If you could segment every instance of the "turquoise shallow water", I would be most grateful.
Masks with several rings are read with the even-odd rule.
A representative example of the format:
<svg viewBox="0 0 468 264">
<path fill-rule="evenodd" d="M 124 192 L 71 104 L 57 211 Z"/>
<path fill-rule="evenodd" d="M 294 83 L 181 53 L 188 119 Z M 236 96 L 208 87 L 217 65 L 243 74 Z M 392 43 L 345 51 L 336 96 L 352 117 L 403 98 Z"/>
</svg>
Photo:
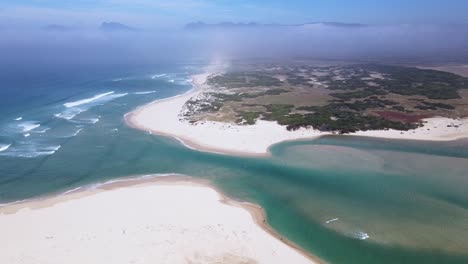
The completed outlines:
<svg viewBox="0 0 468 264">
<path fill-rule="evenodd" d="M 265 207 L 269 223 L 283 235 L 324 260 L 333 263 L 468 263 L 468 141 L 437 143 L 386 140 L 352 137 L 327 137 L 312 141 L 290 142 L 276 145 L 271 148 L 272 156 L 263 158 L 233 157 L 189 150 L 174 139 L 151 135 L 127 127 L 123 121 L 123 115 L 137 106 L 153 100 L 178 94 L 190 89 L 187 80 L 201 65 L 175 64 L 127 69 L 123 68 L 101 70 L 53 72 L 37 72 L 25 80 L 12 74 L 3 77 L 1 98 L 12 97 L 1 107 L 0 144 L 9 148 L 0 152 L 0 204 L 52 193 L 58 193 L 78 187 L 132 175 L 178 173 L 209 179 L 231 197 L 257 203 Z"/>
</svg>

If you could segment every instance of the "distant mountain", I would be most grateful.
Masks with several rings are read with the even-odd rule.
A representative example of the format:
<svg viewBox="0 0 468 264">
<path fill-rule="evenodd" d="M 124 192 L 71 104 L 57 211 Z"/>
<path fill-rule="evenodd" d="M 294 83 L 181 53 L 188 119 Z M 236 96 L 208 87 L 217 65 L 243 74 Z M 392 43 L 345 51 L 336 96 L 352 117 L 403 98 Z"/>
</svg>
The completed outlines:
<svg viewBox="0 0 468 264">
<path fill-rule="evenodd" d="M 321 25 L 333 27 L 337 27 L 354 28 L 358 28 L 367 27 L 368 25 L 357 23 L 351 23 L 333 22 L 316 22 L 314 23 L 309 23 L 303 24 L 300 26 L 315 25 Z"/>
<path fill-rule="evenodd" d="M 64 32 L 74 30 L 74 28 L 67 26 L 56 24 L 52 24 L 43 27 L 40 29 L 47 31 L 51 31 Z"/>
<path fill-rule="evenodd" d="M 200 22 L 193 22 L 186 25 L 184 29 L 193 30 L 216 29 L 226 29 L 259 28 L 269 28 L 306 27 L 318 26 L 322 25 L 323 26 L 345 28 L 358 28 L 365 27 L 368 25 L 356 23 L 327 22 L 318 22 L 299 24 L 261 24 L 252 22 L 250 23 L 243 23 L 225 22 L 213 24 L 210 24 L 199 21 Z"/>
<path fill-rule="evenodd" d="M 99 29 L 102 31 L 109 32 L 116 32 L 127 31 L 125 32 L 133 31 L 137 31 L 137 29 L 126 25 L 118 22 L 103 22 L 100 27 Z"/>
<path fill-rule="evenodd" d="M 201 29 L 206 29 L 225 28 L 251 28 L 261 26 L 260 24 L 254 23 L 241 23 L 225 22 L 214 24 L 209 24 L 199 21 L 200 22 L 195 22 L 187 24 L 184 28 L 192 30 Z"/>
</svg>

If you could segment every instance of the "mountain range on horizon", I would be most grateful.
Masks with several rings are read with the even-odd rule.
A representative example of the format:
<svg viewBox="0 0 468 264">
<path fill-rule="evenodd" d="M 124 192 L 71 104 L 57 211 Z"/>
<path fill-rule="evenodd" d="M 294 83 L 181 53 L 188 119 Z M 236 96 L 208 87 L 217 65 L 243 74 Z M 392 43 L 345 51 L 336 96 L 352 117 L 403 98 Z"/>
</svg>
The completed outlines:
<svg viewBox="0 0 468 264">
<path fill-rule="evenodd" d="M 134 27 L 118 22 L 111 21 L 109 22 L 102 22 L 97 29 L 104 32 L 133 32 L 138 31 L 138 29 Z M 78 30 L 81 28 L 58 24 L 50 24 L 39 28 L 42 30 L 47 31 L 60 32 L 64 32 Z"/>
<path fill-rule="evenodd" d="M 297 24 L 268 24 L 252 22 L 248 23 L 237 22 L 233 22 L 207 23 L 200 21 L 197 22 L 193 22 L 186 24 L 183 28 L 187 30 L 199 30 L 222 29 L 237 29 L 260 28 L 289 28 L 300 27 L 315 26 L 319 25 L 338 28 L 359 28 L 366 27 L 369 25 L 357 23 L 329 22 L 317 22 Z M 114 21 L 110 21 L 108 22 L 102 22 L 97 29 L 104 32 L 131 32 L 138 31 L 138 29 L 123 23 Z M 60 24 L 50 24 L 40 28 L 43 30 L 50 31 L 62 32 L 76 30 L 79 28 Z"/>
<path fill-rule="evenodd" d="M 137 31 L 137 29 L 133 27 L 123 24 L 119 22 L 104 22 L 100 25 L 99 29 L 102 31 L 110 32 L 123 31 Z"/>
<path fill-rule="evenodd" d="M 186 24 L 185 29 L 191 30 L 210 29 L 226 29 L 249 28 L 275 28 L 298 27 L 303 27 L 319 25 L 331 27 L 348 28 L 359 28 L 366 27 L 369 25 L 357 23 L 330 22 L 316 22 L 297 24 L 267 24 L 252 22 L 248 23 L 244 23 L 240 22 L 241 23 L 232 22 L 228 21 L 228 22 L 215 23 L 211 24 L 200 21 L 194 22 Z"/>
</svg>

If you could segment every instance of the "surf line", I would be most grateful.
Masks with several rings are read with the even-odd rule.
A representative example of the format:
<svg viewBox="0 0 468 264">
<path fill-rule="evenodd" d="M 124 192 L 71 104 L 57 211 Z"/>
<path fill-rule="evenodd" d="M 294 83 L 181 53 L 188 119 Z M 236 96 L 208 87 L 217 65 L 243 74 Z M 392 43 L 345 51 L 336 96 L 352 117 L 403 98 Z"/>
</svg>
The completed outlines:
<svg viewBox="0 0 468 264">
<path fill-rule="evenodd" d="M 329 220 L 328 220 L 324 223 L 328 224 L 335 221 L 339 220 L 339 218 L 334 218 Z"/>
</svg>

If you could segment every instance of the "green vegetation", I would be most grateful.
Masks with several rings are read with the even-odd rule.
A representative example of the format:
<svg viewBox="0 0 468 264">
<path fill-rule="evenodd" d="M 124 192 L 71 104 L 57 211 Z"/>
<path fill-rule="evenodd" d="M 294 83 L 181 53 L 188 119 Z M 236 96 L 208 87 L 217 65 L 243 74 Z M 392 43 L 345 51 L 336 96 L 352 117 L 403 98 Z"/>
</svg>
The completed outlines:
<svg viewBox="0 0 468 264">
<path fill-rule="evenodd" d="M 246 124 L 251 125 L 255 124 L 257 119 L 260 115 L 260 113 L 258 112 L 243 111 L 238 115 L 239 119 L 236 120 L 236 123 L 241 124 Z"/>
<path fill-rule="evenodd" d="M 371 93 L 373 88 L 376 94 L 384 90 L 389 93 L 411 96 L 412 95 L 421 95 L 431 99 L 439 99 L 443 100 L 460 98 L 458 90 L 468 88 L 468 79 L 451 73 L 432 70 L 427 70 L 409 67 L 370 64 L 372 65 L 353 65 L 344 67 L 340 69 L 340 75 L 341 79 L 337 80 L 332 79 L 336 75 L 321 76 L 319 80 L 328 84 L 328 89 L 333 90 L 360 90 L 364 89 L 365 92 L 348 93 L 345 96 L 338 93 L 331 95 L 340 98 L 362 98 Z M 372 77 L 372 73 L 381 75 L 379 78 Z"/>
<path fill-rule="evenodd" d="M 217 92 L 210 92 L 204 102 L 191 102 L 199 107 L 193 107 L 197 113 L 218 111 L 227 118 L 232 118 L 233 111 L 238 124 L 254 124 L 259 119 L 274 121 L 286 126 L 289 131 L 304 127 L 313 127 L 320 130 L 342 133 L 348 133 L 360 130 L 376 130 L 389 129 L 406 130 L 415 128 L 421 125 L 418 121 L 421 116 L 428 116 L 423 111 L 430 110 L 434 114 L 441 110 L 456 110 L 454 106 L 439 101 L 460 98 L 459 90 L 468 88 L 468 79 L 454 74 L 438 71 L 396 66 L 371 64 L 365 65 L 330 66 L 325 67 L 297 66 L 269 66 L 248 72 L 231 72 L 209 78 L 208 84 L 217 88 Z M 408 115 L 413 108 L 419 109 L 416 115 Z M 220 111 L 228 101 L 230 107 L 225 111 Z M 281 81 L 275 76 L 285 76 L 286 81 Z M 432 99 L 430 103 L 421 97 Z M 449 112 L 454 116 L 459 112 Z M 289 93 L 283 97 L 283 93 Z M 256 100 L 260 97 L 267 97 Z"/>
<path fill-rule="evenodd" d="M 432 70 L 425 70 L 416 68 L 384 65 L 366 65 L 361 66 L 364 70 L 371 71 L 382 72 L 389 76 L 388 78 L 375 80 L 381 88 L 393 93 L 403 95 L 421 95 L 431 99 L 453 99 L 460 98 L 458 90 L 468 88 L 468 79 L 451 73 Z"/>
<path fill-rule="evenodd" d="M 290 113 L 292 109 L 294 106 L 293 105 L 281 104 L 271 104 L 265 106 L 266 110 L 270 113 L 266 116 L 267 119 L 271 119 L 275 120 L 275 119 Z"/>
<path fill-rule="evenodd" d="M 283 89 L 272 89 L 263 92 L 253 93 L 233 93 L 229 94 L 223 93 L 209 93 L 209 95 L 215 98 L 220 102 L 225 102 L 229 101 L 240 102 L 244 99 L 247 98 L 256 98 L 261 96 L 272 95 L 277 95 L 288 92 L 290 91 Z"/>
<path fill-rule="evenodd" d="M 431 107 L 431 109 L 435 109 L 434 110 L 438 108 L 445 109 L 455 109 L 455 107 L 454 106 L 442 103 L 433 103 L 425 101 L 421 101 L 421 103 L 428 107 Z"/>
<path fill-rule="evenodd" d="M 287 79 L 289 84 L 294 85 L 306 85 L 310 86 L 311 84 L 308 82 L 311 80 L 309 80 L 304 77 L 300 75 L 296 75 L 290 74 Z"/>
<path fill-rule="evenodd" d="M 220 75 L 215 76 L 208 79 L 208 84 L 213 86 L 231 88 L 235 88 L 256 87 L 261 86 L 266 87 L 277 86 L 281 86 L 282 82 L 276 78 L 266 75 L 267 74 L 257 73 L 233 72 L 231 73 L 227 73 Z"/>
<path fill-rule="evenodd" d="M 381 117 L 363 114 L 364 113 L 349 110 L 340 105 L 334 104 L 321 107 L 313 106 L 298 107 L 297 110 L 304 110 L 314 112 L 312 113 L 304 114 L 290 113 L 294 109 L 294 105 L 275 104 L 265 105 L 266 113 L 256 113 L 257 117 L 262 115 L 262 119 L 272 121 L 277 121 L 279 125 L 286 125 L 288 130 L 296 130 L 302 127 L 313 127 L 322 131 L 335 131 L 344 134 L 358 131 L 387 129 L 406 130 L 417 128 L 419 124 L 404 123 L 385 119 Z"/>
<path fill-rule="evenodd" d="M 399 103 L 394 101 L 385 99 L 381 99 L 375 96 L 373 96 L 362 100 L 357 100 L 353 102 L 339 101 L 334 101 L 327 105 L 328 109 L 333 109 L 350 110 L 357 111 L 363 111 L 369 109 L 380 108 L 384 108 L 387 106 L 395 106 Z M 318 111 L 322 108 L 314 106 L 305 106 L 301 107 L 298 107 L 297 110 L 309 111 L 314 112 Z"/>
<path fill-rule="evenodd" d="M 211 103 L 207 103 L 203 101 L 199 100 L 192 100 L 186 103 L 189 108 L 197 107 L 199 112 L 211 113 L 219 111 L 223 105 L 221 102 L 215 101 Z"/>
<path fill-rule="evenodd" d="M 385 91 L 380 89 L 367 88 L 359 91 L 340 93 L 331 93 L 330 95 L 337 98 L 345 100 L 348 100 L 356 98 L 363 98 L 376 95 L 385 95 L 389 93 Z"/>
<path fill-rule="evenodd" d="M 391 107 L 392 109 L 397 111 L 404 112 L 406 111 L 404 107 L 400 105 L 395 105 Z"/>
</svg>

